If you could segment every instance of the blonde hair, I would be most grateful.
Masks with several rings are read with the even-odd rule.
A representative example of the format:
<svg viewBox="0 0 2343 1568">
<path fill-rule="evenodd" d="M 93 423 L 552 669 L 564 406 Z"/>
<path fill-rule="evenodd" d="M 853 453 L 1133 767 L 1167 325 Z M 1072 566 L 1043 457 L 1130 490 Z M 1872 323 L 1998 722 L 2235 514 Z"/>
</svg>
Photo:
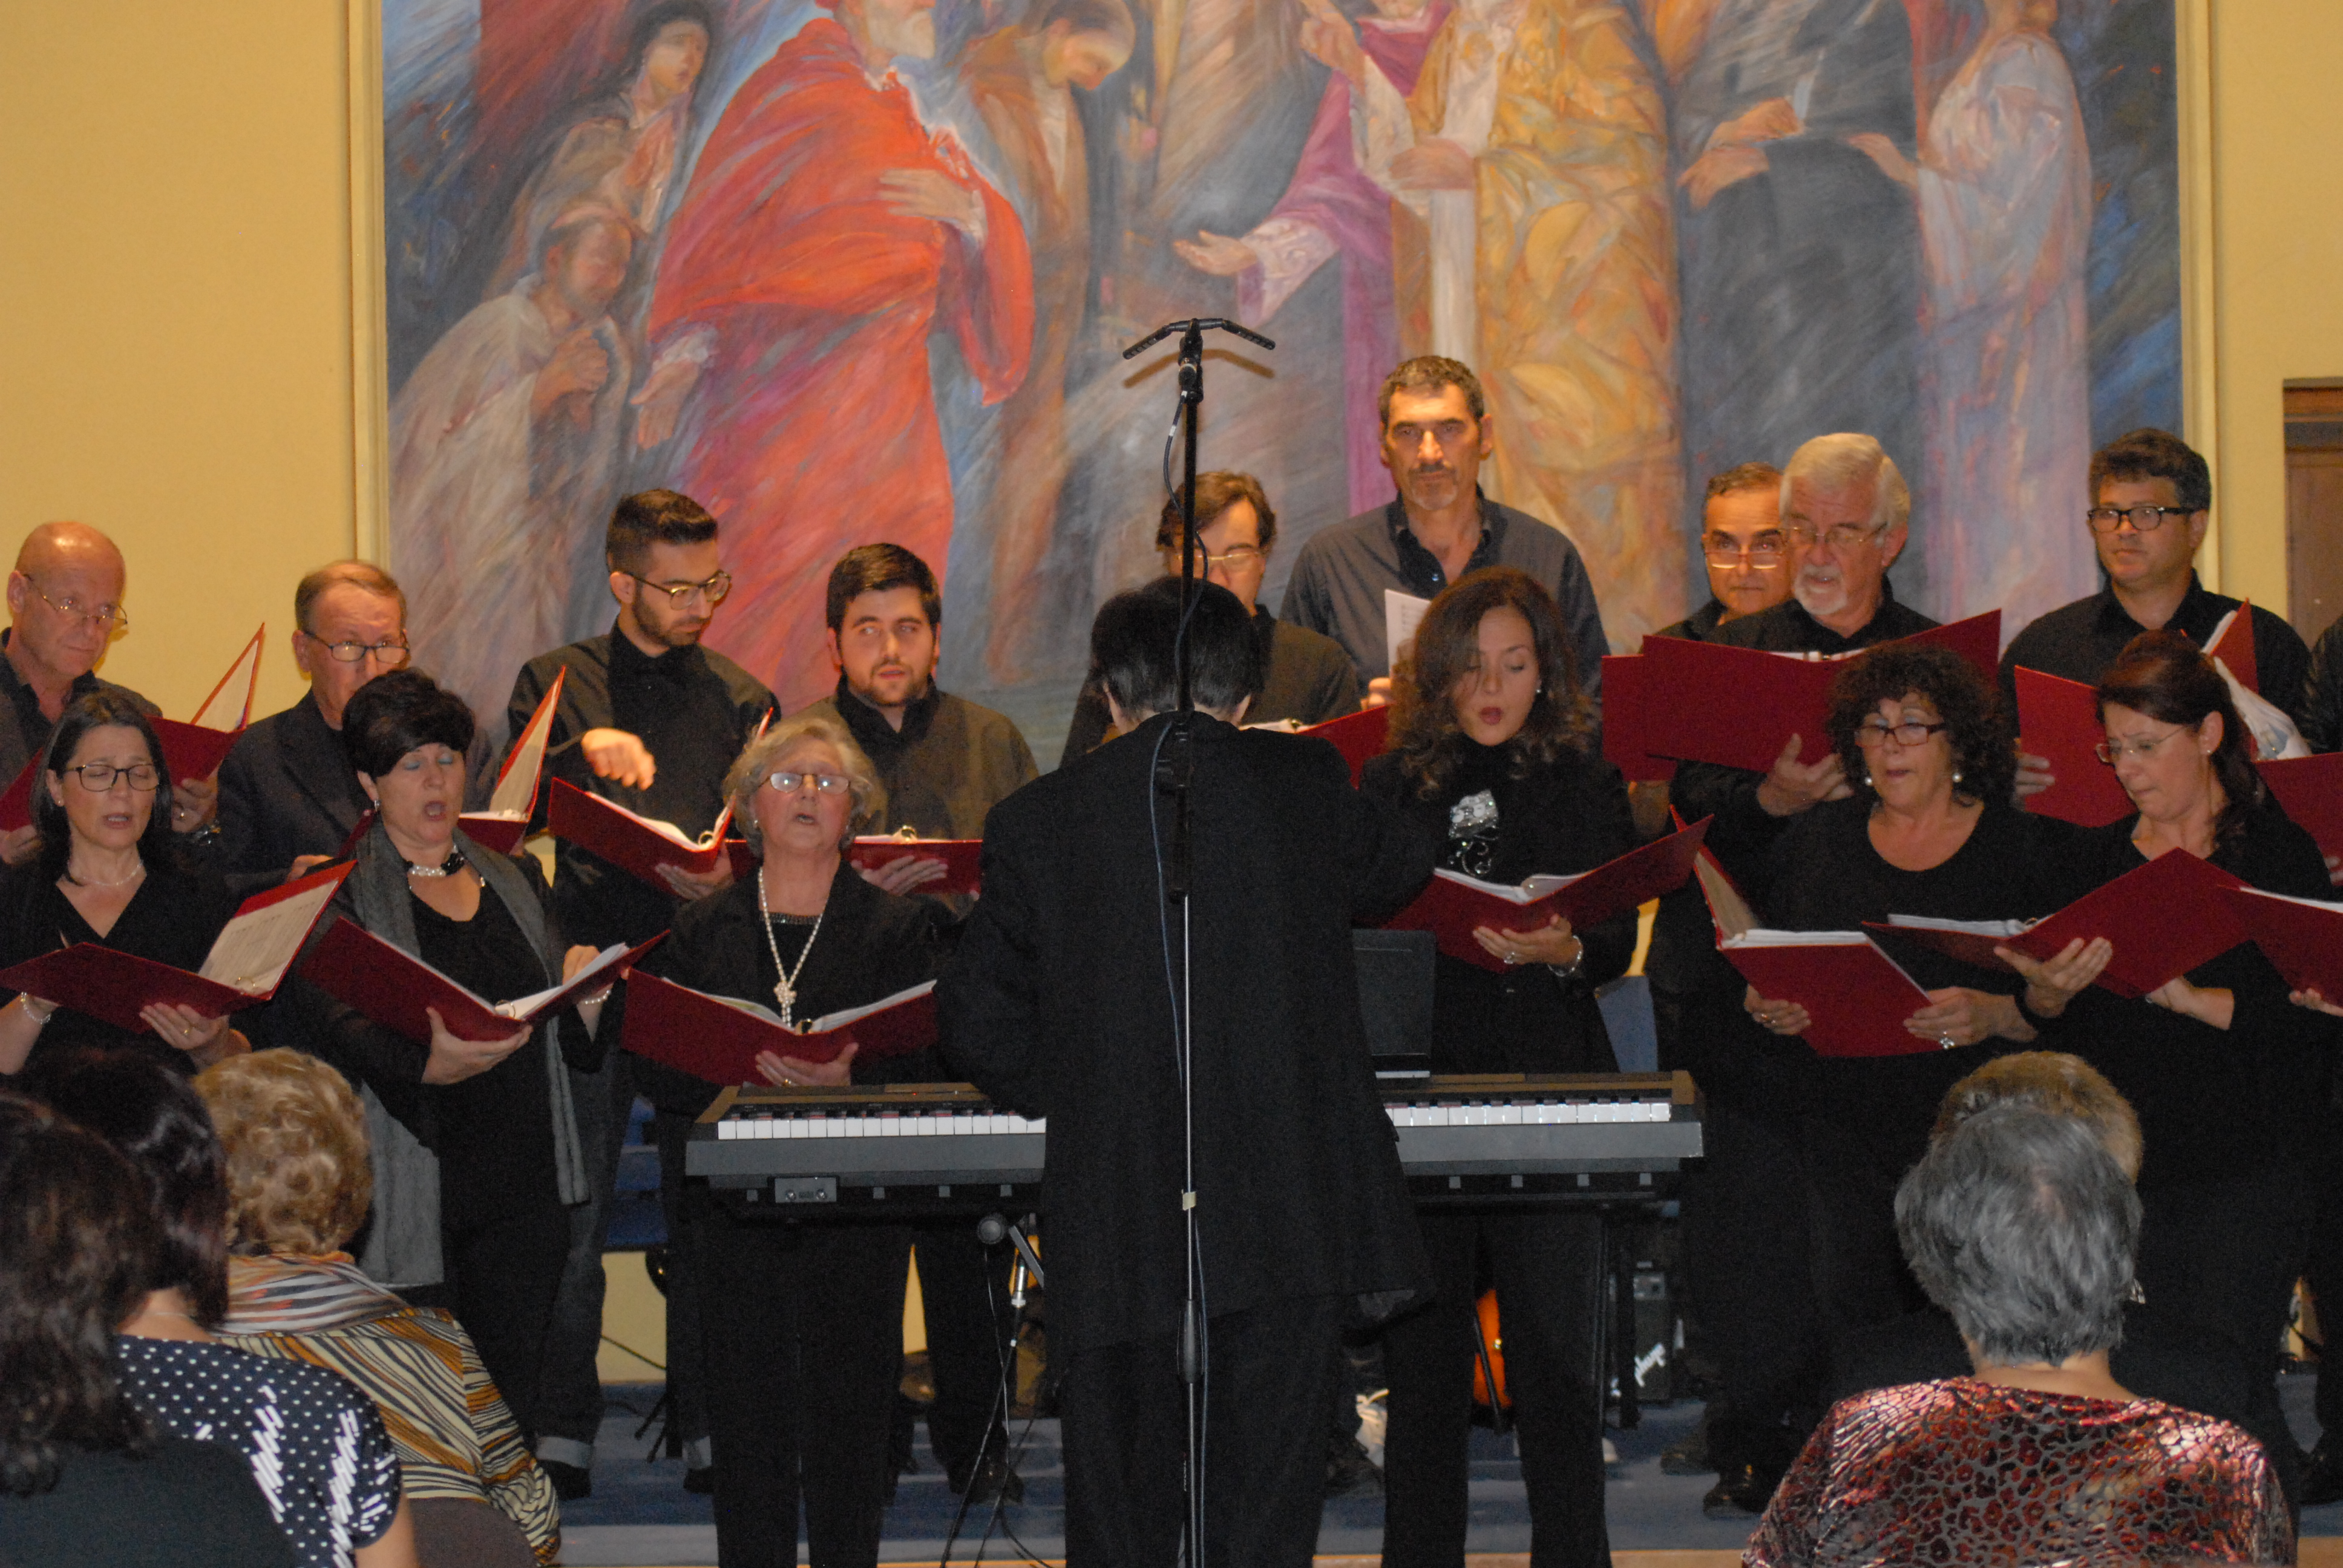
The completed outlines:
<svg viewBox="0 0 2343 1568">
<path fill-rule="evenodd" d="M 1999 1104 L 2018 1104 L 2086 1123 L 2130 1181 L 2137 1181 L 2145 1151 L 2136 1112 L 2112 1083 L 2082 1058 L 2062 1052 L 2026 1051 L 1995 1058 L 1960 1080 L 1946 1093 L 1931 1134 L 1931 1144 L 1940 1141 L 1966 1121 Z"/>
<path fill-rule="evenodd" d="M 830 745 L 838 754 L 849 779 L 853 806 L 846 829 L 847 837 L 883 818 L 888 795 L 873 764 L 840 720 L 820 711 L 807 711 L 777 722 L 749 742 L 724 778 L 724 790 L 753 850 L 761 855 L 761 837 L 753 828 L 753 799 L 781 757 L 798 742 L 810 739 Z"/>
<path fill-rule="evenodd" d="M 228 1194 L 227 1235 L 231 1251 L 246 1255 L 268 1252 L 317 1256 L 337 1251 L 363 1224 L 372 1198 L 370 1151 L 363 1111 L 348 1082 L 331 1066 L 301 1051 L 275 1049 L 226 1059 L 198 1073 L 194 1085 L 208 1109 L 223 1146 Z"/>
</svg>

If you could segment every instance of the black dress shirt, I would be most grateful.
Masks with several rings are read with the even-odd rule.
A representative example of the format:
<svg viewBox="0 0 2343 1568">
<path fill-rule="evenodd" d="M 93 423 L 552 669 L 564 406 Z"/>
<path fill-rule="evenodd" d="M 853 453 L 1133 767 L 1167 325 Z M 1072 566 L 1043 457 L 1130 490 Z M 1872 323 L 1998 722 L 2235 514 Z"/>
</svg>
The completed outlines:
<svg viewBox="0 0 2343 1568">
<path fill-rule="evenodd" d="M 2000 675 L 2004 697 L 2016 715 L 2014 671 L 2018 666 L 2095 686 L 2130 640 L 2147 630 L 2129 615 L 2110 588 L 2043 615 L 2019 632 L 2003 655 Z M 2284 619 L 2257 606 L 2252 610 L 2253 638 L 2259 693 L 2300 725 L 2304 724 L 2306 683 L 2311 657 L 2302 639 Z M 2165 627 L 2204 648 L 2222 618 L 2241 604 L 2241 600 L 2207 591 L 2192 571 L 2189 589 Z"/>
<path fill-rule="evenodd" d="M 1039 775 L 1033 756 L 1014 722 L 1003 715 L 934 688 L 907 706 L 899 730 L 876 709 L 850 693 L 842 678 L 835 693 L 807 709 L 840 719 L 875 766 L 887 795 L 884 820 L 872 831 L 891 831 L 906 824 L 922 838 L 980 839 L 985 816 L 995 804 Z"/>
<path fill-rule="evenodd" d="M 23 679 L 5 653 L 14 628 L 0 629 L 0 687 L 5 687 L 9 701 L 0 705 L 0 789 L 5 789 L 45 749 L 55 723 L 42 711 L 37 692 Z M 127 699 L 149 719 L 160 715 L 159 708 L 134 691 L 89 672 L 73 681 L 68 699 L 99 689 L 109 690 Z"/>
<path fill-rule="evenodd" d="M 154 863 L 106 934 L 101 938 L 49 878 L 31 864 L 0 869 L 0 970 L 76 943 L 93 943 L 190 971 L 199 970 L 220 931 L 235 910 L 236 901 L 217 878 L 199 867 Z M 186 1074 L 194 1071 L 193 1059 L 146 1030 L 130 1032 L 61 1005 L 41 1031 L 25 1063 L 29 1069 L 75 1048 L 127 1049 L 154 1058 Z M 0 988 L 0 1006 L 14 1000 L 17 992 Z"/>
<path fill-rule="evenodd" d="M 1267 724 L 1289 720 L 1304 727 L 1359 710 L 1361 686 L 1348 653 L 1330 637 L 1272 616 L 1265 608 L 1256 606 L 1252 626 L 1262 662 L 1263 686 L 1243 715 L 1246 725 Z M 1094 749 L 1105 739 L 1112 722 L 1102 685 L 1093 678 L 1081 689 L 1060 763 Z"/>
<path fill-rule="evenodd" d="M 722 779 L 758 725 L 775 708 L 769 690 L 731 660 L 698 646 L 668 650 L 654 659 L 616 629 L 532 658 L 518 677 L 507 717 L 507 733 L 518 735 L 560 668 L 568 672 L 548 739 L 545 774 L 696 835 L 709 830 L 723 809 Z M 642 941 L 670 926 L 679 900 L 565 841 L 558 844 L 552 910 L 568 940 L 598 947 Z M 656 764 L 653 786 L 639 790 L 594 775 L 579 744 L 588 730 L 607 728 L 632 733 L 641 740 Z"/>
</svg>

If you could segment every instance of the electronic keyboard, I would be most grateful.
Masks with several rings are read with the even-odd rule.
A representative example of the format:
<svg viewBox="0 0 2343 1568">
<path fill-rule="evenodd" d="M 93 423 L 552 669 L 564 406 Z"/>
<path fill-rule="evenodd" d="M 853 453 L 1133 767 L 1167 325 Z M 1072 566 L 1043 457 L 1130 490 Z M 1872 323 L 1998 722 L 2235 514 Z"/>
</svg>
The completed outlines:
<svg viewBox="0 0 2343 1568">
<path fill-rule="evenodd" d="M 834 1088 L 733 1088 L 721 1093 L 691 1131 L 685 1168 L 732 1203 L 807 1216 L 821 1206 L 898 1212 L 960 1211 L 1007 1205 L 1038 1208 L 1046 1152 L 1046 1122 L 1001 1111 L 968 1084 L 908 1084 Z M 1413 1194 L 1426 1203 L 1568 1203 L 1652 1200 L 1683 1163 L 1703 1153 L 1702 1104 L 1688 1073 L 1664 1074 L 1439 1076 L 1379 1086 Z"/>
</svg>

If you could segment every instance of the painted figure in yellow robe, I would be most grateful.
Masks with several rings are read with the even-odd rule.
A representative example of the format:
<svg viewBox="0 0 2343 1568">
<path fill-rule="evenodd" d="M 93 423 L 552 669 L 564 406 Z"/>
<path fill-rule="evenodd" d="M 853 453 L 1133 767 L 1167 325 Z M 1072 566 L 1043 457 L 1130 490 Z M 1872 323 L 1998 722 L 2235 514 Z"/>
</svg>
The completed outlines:
<svg viewBox="0 0 2343 1568">
<path fill-rule="evenodd" d="M 1578 547 L 1601 588 L 1605 626 L 1614 646 L 1626 646 L 1683 615 L 1686 590 L 1674 347 L 1677 316 L 1665 114 L 1629 6 L 1615 0 L 1463 0 L 1445 24 L 1408 99 L 1373 75 L 1356 125 L 1360 165 L 1399 202 L 1394 240 L 1403 352 L 1443 354 L 1474 365 L 1488 390 L 1497 429 L 1493 496 L 1564 529 Z"/>
</svg>

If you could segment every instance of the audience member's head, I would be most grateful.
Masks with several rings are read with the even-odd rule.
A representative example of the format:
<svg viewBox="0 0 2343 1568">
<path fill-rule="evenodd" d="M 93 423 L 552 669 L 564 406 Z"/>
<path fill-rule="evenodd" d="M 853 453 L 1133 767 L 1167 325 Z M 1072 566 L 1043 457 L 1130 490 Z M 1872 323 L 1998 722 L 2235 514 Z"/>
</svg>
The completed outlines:
<svg viewBox="0 0 2343 1568">
<path fill-rule="evenodd" d="M 628 496 L 617 504 L 605 536 L 609 589 L 619 606 L 618 630 L 641 651 L 655 658 L 669 649 L 697 645 L 733 584 L 720 563 L 717 519 L 692 498 L 671 489 L 653 489 Z"/>
<path fill-rule="evenodd" d="M 309 572 L 296 588 L 292 647 L 297 667 L 310 679 L 312 698 L 329 728 L 339 729 L 347 703 L 360 687 L 384 673 L 405 667 L 411 658 L 406 628 L 407 600 L 396 580 L 376 565 L 359 560 L 340 560 Z"/>
<path fill-rule="evenodd" d="M 152 1442 L 155 1429 L 118 1384 L 112 1352 L 113 1332 L 136 1311 L 150 1286 L 160 1241 L 145 1187 L 127 1160 L 96 1135 L 21 1096 L 0 1090 L 0 1495 L 31 1495 L 56 1483 L 63 1447 L 140 1452 Z"/>
<path fill-rule="evenodd" d="M 226 1191 L 226 1240 L 231 1251 L 250 1256 L 270 1253 L 312 1257 L 336 1252 L 365 1222 L 373 1189 L 364 1109 L 346 1080 L 329 1064 L 301 1051 L 276 1049 L 227 1058 L 198 1073 L 194 1085 L 211 1115 L 224 1154 Z"/>
<path fill-rule="evenodd" d="M 2145 1151 L 2139 1123 L 2131 1105 L 2099 1071 L 2080 1058 L 2065 1052 L 2024 1051 L 1993 1059 L 1956 1082 L 1944 1096 L 1930 1140 L 1940 1141 L 1966 1121 L 2000 1105 L 2016 1105 L 2073 1118 L 2090 1129 L 2129 1179 L 2136 1181 Z"/>
<path fill-rule="evenodd" d="M 1875 648 L 1845 662 L 1829 688 L 1825 727 L 1855 793 L 1875 798 L 1875 759 L 1865 752 L 1865 726 L 1873 727 L 1872 742 L 1881 756 L 1907 757 L 1942 745 L 1939 765 L 1950 763 L 1950 779 L 1958 795 L 1976 801 L 2008 799 L 2015 776 L 2015 736 L 1995 686 L 1968 660 L 1944 646 L 1897 641 Z M 1907 718 L 1945 727 L 1916 746 L 1896 739 L 1896 752 L 1888 754 L 1878 731 L 1892 711 L 1899 722 Z"/>
<path fill-rule="evenodd" d="M 1390 372 L 1378 393 L 1378 407 L 1382 427 L 1381 459 L 1392 474 L 1406 511 L 1412 515 L 1436 513 L 1468 500 L 1474 494 L 1480 465 L 1493 452 L 1493 427 L 1483 387 L 1471 369 L 1454 359 L 1425 355 L 1407 361 Z"/>
<path fill-rule="evenodd" d="M 1980 1111 L 1936 1140 L 1902 1181 L 1894 1209 L 1906 1258 L 1930 1299 L 1951 1316 L 1980 1365 L 2057 1367 L 2079 1355 L 2112 1350 L 2122 1338 L 2122 1309 L 2132 1287 L 2142 1206 L 2128 1179 L 2092 1127 L 2072 1117 L 2015 1103 Z"/>
<path fill-rule="evenodd" d="M 2129 431 L 2093 455 L 2089 470 L 2090 501 L 2087 519 L 2101 567 L 2117 591 L 2151 593 L 2183 588 L 2192 575 L 2195 556 L 2208 528 L 2213 490 L 2208 467 L 2202 456 L 2169 432 L 2151 427 Z"/>
<path fill-rule="evenodd" d="M 128 618 L 122 605 L 126 585 L 126 566 L 118 549 L 104 533 L 79 522 L 61 521 L 39 525 L 25 537 L 6 585 L 11 622 L 7 655 L 26 681 L 59 689 L 95 669 L 114 638 L 128 630 Z"/>
<path fill-rule="evenodd" d="M 1172 711 L 1178 707 L 1177 648 L 1183 636 L 1191 662 L 1192 695 L 1198 709 L 1237 723 L 1264 678 L 1260 651 L 1251 628 L 1252 610 L 1224 588 L 1210 583 L 1195 584 L 1195 599 L 1182 631 L 1181 583 L 1167 577 L 1113 597 L 1099 608 L 1091 632 L 1091 678 L 1101 683 L 1115 710 L 1116 726 L 1127 732 L 1154 714 Z"/>
<path fill-rule="evenodd" d="M 2187 638 L 2168 629 L 2145 632 L 2135 638 L 2102 676 L 2097 689 L 2097 712 L 2107 737 L 2104 744 L 2120 781 L 2144 816 L 2161 822 L 2182 819 L 2201 803 L 2210 802 L 2216 813 L 2216 837 L 2225 841 L 2242 832 L 2247 819 L 2264 801 L 2267 788 L 2253 762 L 2250 735 L 2236 709 L 2227 683 L 2207 656 Z"/>
<path fill-rule="evenodd" d="M 825 607 L 830 650 L 850 694 L 900 722 L 902 709 L 928 694 L 940 654 L 940 593 L 933 570 L 919 556 L 899 545 L 874 542 L 848 551 L 834 566 L 828 580 Z"/>
<path fill-rule="evenodd" d="M 1553 760 L 1564 747 L 1588 745 L 1593 733 L 1593 710 L 1582 693 L 1570 631 L 1550 593 L 1530 575 L 1513 567 L 1480 568 L 1435 596 L 1393 673 L 1390 743 L 1425 799 L 1443 791 L 1473 746 L 1509 748 L 1516 778 Z"/>
<path fill-rule="evenodd" d="M 152 1058 L 126 1051 L 70 1058 L 44 1074 L 40 1092 L 53 1108 L 104 1138 L 128 1159 L 144 1179 L 162 1238 L 146 1289 L 180 1292 L 195 1322 L 215 1326 L 226 1313 L 226 1187 L 222 1150 L 204 1104 L 188 1079 Z"/>
<path fill-rule="evenodd" d="M 1710 477 L 1704 494 L 1702 544 L 1711 593 L 1723 608 L 1720 624 L 1769 608 L 1790 598 L 1792 553 L 1781 526 L 1781 471 L 1769 464 L 1751 461 Z"/>
<path fill-rule="evenodd" d="M 1907 542 L 1911 496 L 1896 465 L 1875 438 L 1860 433 L 1835 433 L 1812 438 L 1799 447 L 1785 468 L 1781 487 L 1781 522 L 1795 554 L 1793 592 L 1810 616 L 1844 635 L 1851 635 L 1871 620 L 1884 598 L 1885 574 Z"/>
<path fill-rule="evenodd" d="M 1214 471 L 1196 477 L 1196 554 L 1193 558 L 1193 574 L 1226 588 L 1251 609 L 1256 608 L 1276 533 L 1276 516 L 1259 480 L 1247 473 Z M 1165 501 L 1157 524 L 1154 540 L 1167 576 L 1179 577 L 1182 569 L 1183 510 L 1182 495 L 1176 491 Z"/>
<path fill-rule="evenodd" d="M 34 791 L 33 819 L 39 842 L 38 864 L 45 880 L 55 881 L 71 875 L 78 845 L 84 855 L 120 850 L 135 845 L 142 860 L 150 867 L 167 864 L 176 853 L 167 807 L 169 784 L 162 749 L 148 719 L 126 695 L 101 687 L 68 700 L 43 753 L 44 787 Z"/>
</svg>

